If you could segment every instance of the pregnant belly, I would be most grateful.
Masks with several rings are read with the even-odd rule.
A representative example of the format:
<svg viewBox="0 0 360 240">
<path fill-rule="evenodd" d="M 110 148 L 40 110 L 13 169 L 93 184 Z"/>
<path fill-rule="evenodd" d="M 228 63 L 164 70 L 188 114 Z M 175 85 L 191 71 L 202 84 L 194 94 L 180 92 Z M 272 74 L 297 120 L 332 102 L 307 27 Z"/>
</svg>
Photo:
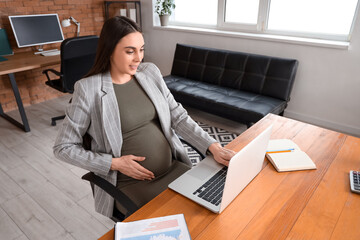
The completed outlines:
<svg viewBox="0 0 360 240">
<path fill-rule="evenodd" d="M 172 164 L 172 155 L 170 146 L 160 128 L 157 124 L 153 122 L 149 122 L 149 123 L 123 135 L 124 139 L 122 150 L 122 155 L 132 155 L 145 157 L 144 161 L 138 163 L 155 174 L 155 178 L 167 172 Z"/>
</svg>

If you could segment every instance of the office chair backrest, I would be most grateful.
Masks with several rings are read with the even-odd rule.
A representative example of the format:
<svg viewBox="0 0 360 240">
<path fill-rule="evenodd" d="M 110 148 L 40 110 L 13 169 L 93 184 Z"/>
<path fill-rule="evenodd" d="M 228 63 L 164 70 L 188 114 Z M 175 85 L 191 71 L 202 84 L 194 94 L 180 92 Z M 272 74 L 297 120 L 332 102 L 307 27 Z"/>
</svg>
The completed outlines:
<svg viewBox="0 0 360 240">
<path fill-rule="evenodd" d="M 87 74 L 93 65 L 95 59 L 98 40 L 99 36 L 82 36 L 80 37 L 69 38 L 64 40 L 61 45 L 61 64 L 62 82 L 64 90 L 70 93 L 72 93 L 74 89 L 74 85 L 76 81 L 80 80 L 83 76 Z"/>
</svg>

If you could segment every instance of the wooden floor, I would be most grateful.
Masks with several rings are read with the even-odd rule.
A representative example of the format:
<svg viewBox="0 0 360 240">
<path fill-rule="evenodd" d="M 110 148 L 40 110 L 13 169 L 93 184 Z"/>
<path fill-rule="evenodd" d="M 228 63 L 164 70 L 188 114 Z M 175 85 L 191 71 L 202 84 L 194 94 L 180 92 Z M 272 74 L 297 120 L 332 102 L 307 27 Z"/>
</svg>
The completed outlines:
<svg viewBox="0 0 360 240">
<path fill-rule="evenodd" d="M 59 126 L 50 126 L 50 117 L 62 115 L 70 96 L 65 96 L 60 98 L 34 105 L 25 108 L 29 121 L 31 132 L 25 133 L 2 118 L 0 118 L 0 240 L 13 240 L 68 239 L 96 239 L 112 228 L 114 223 L 110 219 L 95 212 L 91 189 L 89 183 L 80 179 L 87 171 L 60 161 L 56 160 L 52 152 L 52 148 Z M 240 124 L 191 109 L 187 109 L 194 119 L 219 127 L 238 134 L 245 130 L 245 126 Z M 9 115 L 18 117 L 18 111 L 12 111 Z"/>
</svg>

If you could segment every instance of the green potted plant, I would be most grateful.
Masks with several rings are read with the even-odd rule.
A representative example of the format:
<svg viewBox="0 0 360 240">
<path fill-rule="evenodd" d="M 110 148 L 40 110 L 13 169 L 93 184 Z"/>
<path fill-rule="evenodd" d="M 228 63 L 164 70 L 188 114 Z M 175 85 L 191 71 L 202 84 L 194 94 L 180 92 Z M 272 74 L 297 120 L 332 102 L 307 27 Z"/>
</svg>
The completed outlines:
<svg viewBox="0 0 360 240">
<path fill-rule="evenodd" d="M 176 5 L 175 6 L 174 0 L 156 0 L 155 11 L 158 14 L 160 18 L 161 26 L 167 26 L 168 24 L 169 17 L 172 13 L 172 10 L 175 9 Z"/>
</svg>

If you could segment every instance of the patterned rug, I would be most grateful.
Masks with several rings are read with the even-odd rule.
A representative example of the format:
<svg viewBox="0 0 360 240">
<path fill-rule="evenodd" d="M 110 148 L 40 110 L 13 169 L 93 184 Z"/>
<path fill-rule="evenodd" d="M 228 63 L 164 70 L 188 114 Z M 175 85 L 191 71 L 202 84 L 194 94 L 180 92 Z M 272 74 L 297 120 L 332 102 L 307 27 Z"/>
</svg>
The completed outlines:
<svg viewBox="0 0 360 240">
<path fill-rule="evenodd" d="M 238 136 L 238 135 L 216 127 L 210 126 L 206 124 L 196 121 L 200 127 L 204 129 L 209 135 L 215 139 L 223 146 L 227 145 L 229 143 Z M 196 165 L 201 159 L 200 155 L 194 150 L 190 147 L 185 144 L 183 144 L 191 161 L 192 161 L 193 165 Z"/>
</svg>

